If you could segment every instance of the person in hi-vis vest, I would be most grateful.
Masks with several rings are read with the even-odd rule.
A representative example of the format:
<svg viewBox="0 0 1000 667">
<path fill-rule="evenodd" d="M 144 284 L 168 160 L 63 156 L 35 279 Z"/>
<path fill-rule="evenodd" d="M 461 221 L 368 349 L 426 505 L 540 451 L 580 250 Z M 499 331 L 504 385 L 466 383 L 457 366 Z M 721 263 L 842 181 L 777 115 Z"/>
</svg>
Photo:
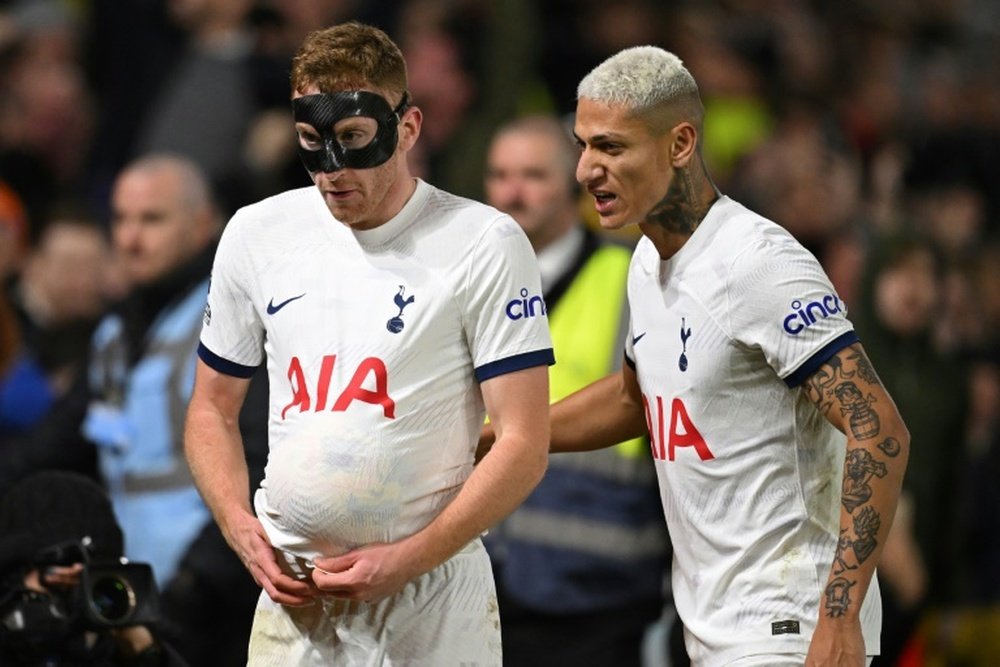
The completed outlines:
<svg viewBox="0 0 1000 667">
<path fill-rule="evenodd" d="M 522 666 L 538 664 L 640 665 L 643 634 L 663 610 L 663 582 L 670 550 L 647 440 L 638 438 L 609 449 L 551 457 L 545 478 L 519 508 L 484 538 L 493 563 L 500 601 L 505 664 Z M 487 158 L 485 184 L 486 202 L 511 215 L 525 231 L 536 253 L 557 363 L 549 369 L 551 401 L 556 401 L 621 367 L 627 323 L 625 285 L 631 249 L 601 238 L 581 221 L 574 172 L 578 155 L 567 127 L 555 116 L 525 116 L 502 126 L 493 137 Z"/>
</svg>

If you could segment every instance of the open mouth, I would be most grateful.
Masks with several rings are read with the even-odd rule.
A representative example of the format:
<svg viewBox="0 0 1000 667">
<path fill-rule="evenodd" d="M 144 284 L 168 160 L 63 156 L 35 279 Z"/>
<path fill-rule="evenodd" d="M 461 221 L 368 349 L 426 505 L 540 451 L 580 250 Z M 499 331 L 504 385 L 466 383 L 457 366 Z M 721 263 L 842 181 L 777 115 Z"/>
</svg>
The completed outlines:
<svg viewBox="0 0 1000 667">
<path fill-rule="evenodd" d="M 598 213 L 605 214 L 609 212 L 617 199 L 617 195 L 604 191 L 593 191 L 592 195 L 595 201 L 595 207 Z"/>
</svg>

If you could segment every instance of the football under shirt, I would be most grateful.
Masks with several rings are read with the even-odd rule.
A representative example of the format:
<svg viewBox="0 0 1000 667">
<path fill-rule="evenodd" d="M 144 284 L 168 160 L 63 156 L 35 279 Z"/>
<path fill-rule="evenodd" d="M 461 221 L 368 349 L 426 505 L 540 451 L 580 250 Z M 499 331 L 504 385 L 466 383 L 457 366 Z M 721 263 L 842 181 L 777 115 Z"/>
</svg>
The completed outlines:
<svg viewBox="0 0 1000 667">
<path fill-rule="evenodd" d="M 336 555 L 367 543 L 395 541 L 421 530 L 451 501 L 473 469 L 474 453 L 485 412 L 478 383 L 500 374 L 552 362 L 552 351 L 534 254 L 522 230 L 508 215 L 418 181 L 416 190 L 399 214 L 379 228 L 357 232 L 335 221 L 315 187 L 292 190 L 239 211 L 228 224 L 218 248 L 199 353 L 207 364 L 225 373 L 246 377 L 266 358 L 270 383 L 269 454 L 265 479 L 255 498 L 256 511 L 273 545 L 308 561 L 318 555 Z"/>
</svg>

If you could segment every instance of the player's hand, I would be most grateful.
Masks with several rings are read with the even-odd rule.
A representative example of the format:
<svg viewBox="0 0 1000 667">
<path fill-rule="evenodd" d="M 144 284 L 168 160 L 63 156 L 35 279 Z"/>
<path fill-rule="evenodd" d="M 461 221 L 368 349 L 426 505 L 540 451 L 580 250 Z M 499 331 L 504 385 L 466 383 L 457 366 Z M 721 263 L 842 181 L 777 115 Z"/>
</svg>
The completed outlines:
<svg viewBox="0 0 1000 667">
<path fill-rule="evenodd" d="M 864 667 L 866 663 L 865 646 L 860 621 L 856 618 L 843 617 L 835 619 L 821 617 L 812 638 L 805 663 L 806 667 Z"/>
<path fill-rule="evenodd" d="M 316 558 L 312 579 L 319 591 L 333 597 L 357 601 L 375 601 L 394 594 L 403 588 L 405 584 L 420 573 L 411 568 L 412 559 L 407 556 L 407 550 L 403 543 L 380 543 L 366 546 L 339 556 Z"/>
<path fill-rule="evenodd" d="M 227 522 L 225 533 L 228 542 L 255 580 L 267 593 L 274 602 L 289 606 L 303 606 L 313 603 L 318 592 L 309 580 L 299 580 L 284 573 L 279 567 L 275 553 L 259 520 L 251 514 L 245 514 Z"/>
</svg>

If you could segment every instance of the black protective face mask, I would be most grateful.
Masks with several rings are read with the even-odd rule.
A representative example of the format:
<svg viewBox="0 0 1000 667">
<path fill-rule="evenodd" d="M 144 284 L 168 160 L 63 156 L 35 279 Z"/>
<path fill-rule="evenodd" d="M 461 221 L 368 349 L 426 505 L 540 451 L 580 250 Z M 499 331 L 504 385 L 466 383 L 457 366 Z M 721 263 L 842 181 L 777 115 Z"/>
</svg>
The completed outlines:
<svg viewBox="0 0 1000 667">
<path fill-rule="evenodd" d="M 408 104 L 406 93 L 397 108 L 392 109 L 383 97 L 367 90 L 307 95 L 292 100 L 294 122 L 310 124 L 318 136 L 314 146 L 307 147 L 299 138 L 298 154 L 309 173 L 321 172 L 328 173 L 348 168 L 365 169 L 376 167 L 388 161 L 395 151 L 398 137 L 397 127 Z"/>
</svg>

